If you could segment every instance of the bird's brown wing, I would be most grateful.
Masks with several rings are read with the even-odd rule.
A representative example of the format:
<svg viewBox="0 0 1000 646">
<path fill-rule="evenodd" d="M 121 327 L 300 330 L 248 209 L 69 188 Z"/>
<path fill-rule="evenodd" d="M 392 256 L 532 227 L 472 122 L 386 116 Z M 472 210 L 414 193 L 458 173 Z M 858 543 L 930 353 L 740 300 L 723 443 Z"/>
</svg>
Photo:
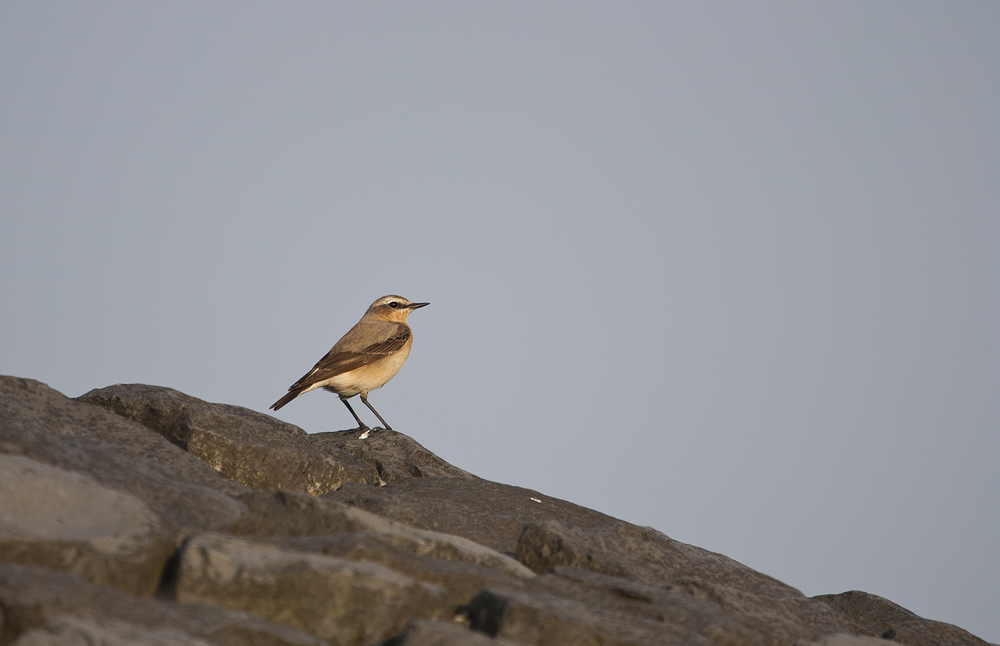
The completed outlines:
<svg viewBox="0 0 1000 646">
<path fill-rule="evenodd" d="M 314 366 L 312 370 L 288 389 L 291 391 L 302 391 L 314 384 L 373 362 L 386 357 L 400 350 L 404 346 L 411 336 L 411 329 L 406 324 L 398 324 L 388 338 L 367 346 L 358 351 L 349 351 L 339 350 L 336 346 Z"/>
</svg>

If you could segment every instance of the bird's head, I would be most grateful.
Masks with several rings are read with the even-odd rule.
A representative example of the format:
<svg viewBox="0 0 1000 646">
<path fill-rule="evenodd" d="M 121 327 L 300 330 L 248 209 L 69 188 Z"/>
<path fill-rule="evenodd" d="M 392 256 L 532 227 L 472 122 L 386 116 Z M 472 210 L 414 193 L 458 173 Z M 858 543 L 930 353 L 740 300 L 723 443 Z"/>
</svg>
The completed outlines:
<svg viewBox="0 0 1000 646">
<path fill-rule="evenodd" d="M 405 298 L 395 295 L 389 295 L 377 299 L 368 309 L 365 316 L 382 320 L 396 322 L 406 322 L 408 315 L 414 310 L 430 304 L 425 302 L 421 303 L 414 303 Z"/>
</svg>

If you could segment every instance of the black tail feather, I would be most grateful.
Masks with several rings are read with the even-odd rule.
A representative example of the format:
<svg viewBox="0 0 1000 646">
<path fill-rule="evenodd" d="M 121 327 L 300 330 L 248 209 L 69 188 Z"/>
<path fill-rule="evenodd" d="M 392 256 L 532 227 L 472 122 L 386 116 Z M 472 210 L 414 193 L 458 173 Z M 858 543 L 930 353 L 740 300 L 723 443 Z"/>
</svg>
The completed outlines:
<svg viewBox="0 0 1000 646">
<path fill-rule="evenodd" d="M 270 409 L 277 411 L 285 405 L 297 397 L 303 391 L 299 390 L 292 390 L 276 402 L 270 406 Z"/>
</svg>

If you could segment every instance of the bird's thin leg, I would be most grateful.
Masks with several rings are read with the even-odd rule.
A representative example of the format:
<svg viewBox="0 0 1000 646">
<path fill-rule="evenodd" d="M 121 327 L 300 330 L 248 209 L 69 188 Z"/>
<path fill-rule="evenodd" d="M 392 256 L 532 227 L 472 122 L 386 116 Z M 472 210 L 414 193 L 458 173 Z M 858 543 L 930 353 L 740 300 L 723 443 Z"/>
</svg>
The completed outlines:
<svg viewBox="0 0 1000 646">
<path fill-rule="evenodd" d="M 365 394 L 361 394 L 360 397 L 362 401 L 376 416 L 380 420 L 384 426 L 384 430 L 393 430 L 368 401 Z"/>
<path fill-rule="evenodd" d="M 358 430 L 370 430 L 360 419 L 350 405 L 347 399 L 343 398 L 341 400 L 345 405 L 359 424 Z"/>
</svg>

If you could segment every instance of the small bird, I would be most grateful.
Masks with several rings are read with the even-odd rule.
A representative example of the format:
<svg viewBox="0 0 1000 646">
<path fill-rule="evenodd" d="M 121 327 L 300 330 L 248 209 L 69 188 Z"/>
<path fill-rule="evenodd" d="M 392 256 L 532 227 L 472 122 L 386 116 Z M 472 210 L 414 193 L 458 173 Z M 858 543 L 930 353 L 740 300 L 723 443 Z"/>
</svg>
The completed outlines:
<svg viewBox="0 0 1000 646">
<path fill-rule="evenodd" d="M 412 331 L 406 320 L 411 312 L 430 303 L 414 303 L 400 296 L 388 295 L 378 299 L 371 305 L 358 323 L 340 339 L 326 355 L 305 375 L 290 387 L 288 393 L 269 407 L 276 411 L 302 394 L 318 388 L 323 388 L 338 395 L 359 424 L 358 431 L 363 430 L 362 440 L 371 430 L 360 419 L 348 402 L 349 398 L 360 395 L 361 400 L 378 418 L 387 430 L 393 430 L 368 401 L 367 396 L 370 391 L 382 387 L 396 375 L 409 355 L 412 343 Z"/>
</svg>

